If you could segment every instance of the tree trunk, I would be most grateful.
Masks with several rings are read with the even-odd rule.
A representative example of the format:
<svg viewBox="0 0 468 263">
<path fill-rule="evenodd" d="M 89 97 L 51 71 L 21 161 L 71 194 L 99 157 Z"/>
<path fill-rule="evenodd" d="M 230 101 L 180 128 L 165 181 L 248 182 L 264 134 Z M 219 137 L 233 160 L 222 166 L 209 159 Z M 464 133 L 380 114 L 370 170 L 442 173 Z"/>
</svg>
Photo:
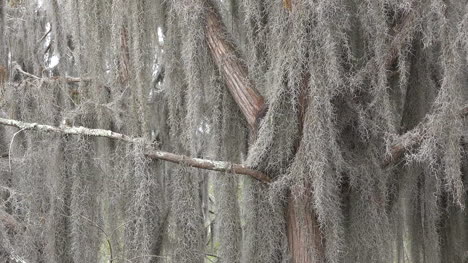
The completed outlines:
<svg viewBox="0 0 468 263">
<path fill-rule="evenodd" d="M 256 125 L 258 120 L 262 118 L 267 108 L 264 98 L 259 94 L 250 80 L 247 73 L 247 68 L 239 57 L 234 46 L 226 38 L 227 34 L 220 16 L 212 6 L 208 11 L 206 26 L 206 39 L 213 58 L 218 67 L 220 73 L 223 75 L 226 85 L 248 123 L 253 130 L 257 128 Z"/>
<path fill-rule="evenodd" d="M 291 255 L 292 262 L 297 263 L 325 262 L 325 250 L 322 233 L 321 232 L 320 227 L 314 212 L 311 208 L 311 202 L 305 197 L 299 199 L 295 199 L 295 189 L 292 189 L 290 197 L 288 201 L 287 216 L 287 226 L 289 251 Z"/>
<path fill-rule="evenodd" d="M 225 29 L 221 19 L 214 8 L 210 7 L 207 17 L 206 28 L 206 39 L 213 58 L 220 72 L 223 76 L 227 87 L 241 110 L 251 129 L 254 138 L 259 121 L 265 114 L 268 108 L 263 97 L 258 92 L 249 79 L 246 68 L 232 44 L 226 37 L 228 34 Z M 324 262 L 324 254 L 325 256 L 323 237 L 315 214 L 311 207 L 311 203 L 309 198 L 305 196 L 297 197 L 293 188 L 290 194 L 286 213 L 289 248 L 293 263 L 309 263 Z M 306 106 L 305 96 L 300 96 L 302 107 L 300 114 L 301 120 Z M 307 76 L 303 76 L 306 83 L 307 81 Z"/>
</svg>

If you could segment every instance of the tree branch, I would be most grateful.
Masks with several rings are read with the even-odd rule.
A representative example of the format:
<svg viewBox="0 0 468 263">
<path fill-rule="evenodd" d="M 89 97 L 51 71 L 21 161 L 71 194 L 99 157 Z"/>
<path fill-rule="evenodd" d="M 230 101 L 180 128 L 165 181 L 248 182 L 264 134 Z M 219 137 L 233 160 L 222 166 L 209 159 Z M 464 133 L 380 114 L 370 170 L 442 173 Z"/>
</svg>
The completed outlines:
<svg viewBox="0 0 468 263">
<path fill-rule="evenodd" d="M 267 110 L 267 106 L 264 99 L 255 88 L 248 76 L 247 68 L 246 67 L 232 43 L 225 37 L 229 35 L 226 31 L 220 16 L 212 5 L 206 1 L 207 3 L 206 39 L 213 58 L 220 72 L 224 77 L 227 86 L 235 101 L 239 107 L 251 128 L 255 131 L 259 119 L 263 117 Z"/>
<path fill-rule="evenodd" d="M 400 136 L 398 143 L 391 146 L 390 153 L 384 160 L 381 167 L 386 167 L 392 164 L 394 164 L 398 161 L 410 150 L 418 146 L 423 140 L 425 136 L 424 131 L 424 127 L 420 127 L 426 124 L 422 124 Z M 462 109 L 459 114 L 459 118 L 464 118 L 468 116 L 468 106 Z"/>
<path fill-rule="evenodd" d="M 390 154 L 386 156 L 382 164 L 384 168 L 396 163 L 404 157 L 405 153 L 414 148 L 418 146 L 422 141 L 424 137 L 422 130 L 418 127 L 404 134 L 399 137 L 398 142 L 390 147 Z"/>
<path fill-rule="evenodd" d="M 261 172 L 247 167 L 244 165 L 238 164 L 234 164 L 229 162 L 221 161 L 216 161 L 197 158 L 193 158 L 182 155 L 173 154 L 168 152 L 156 151 L 156 152 L 145 154 L 148 157 L 154 159 L 158 159 L 180 164 L 184 164 L 193 167 L 210 170 L 222 172 L 227 172 L 236 174 L 240 174 L 252 176 L 258 180 L 265 182 L 270 182 L 271 179 Z"/>
<path fill-rule="evenodd" d="M 58 77 L 58 76 L 47 78 L 43 78 L 27 72 L 22 69 L 19 65 L 16 65 L 14 68 L 20 73 L 30 78 L 38 80 L 45 80 L 45 81 L 49 80 L 56 81 L 63 80 L 69 84 L 72 83 L 85 82 L 89 82 L 92 80 L 89 78 L 69 77 Z"/>
<path fill-rule="evenodd" d="M 392 28 L 393 38 L 392 42 L 388 51 L 388 52 L 385 57 L 385 66 L 388 70 L 393 64 L 395 64 L 398 58 L 398 53 L 400 45 L 408 31 L 414 19 L 414 15 L 410 10 L 410 12 L 404 15 L 400 23 L 396 25 Z"/>
<path fill-rule="evenodd" d="M 215 171 L 246 175 L 251 176 L 263 182 L 270 182 L 270 179 L 263 173 L 241 164 L 235 164 L 223 161 L 217 161 L 197 158 L 161 151 L 156 151 L 148 150 L 145 154 L 148 158 L 157 159 L 171 162 L 197 168 Z M 54 126 L 19 121 L 10 119 L 0 118 L 0 125 L 12 126 L 24 130 L 33 130 L 45 132 L 50 132 L 71 135 L 80 135 L 98 137 L 103 137 L 123 141 L 129 143 L 143 143 L 149 146 L 151 144 L 146 142 L 141 138 L 136 138 L 109 130 L 99 129 L 93 129 L 80 126 L 78 127 L 62 125 L 58 127 Z"/>
</svg>

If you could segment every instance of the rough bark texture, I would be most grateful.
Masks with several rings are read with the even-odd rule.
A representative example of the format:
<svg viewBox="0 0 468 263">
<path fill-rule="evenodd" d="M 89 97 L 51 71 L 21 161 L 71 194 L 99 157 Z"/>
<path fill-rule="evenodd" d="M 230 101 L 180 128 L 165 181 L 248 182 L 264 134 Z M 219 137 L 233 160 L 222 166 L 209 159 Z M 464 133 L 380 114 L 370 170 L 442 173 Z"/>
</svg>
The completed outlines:
<svg viewBox="0 0 468 263">
<path fill-rule="evenodd" d="M 241 111 L 252 129 L 252 137 L 255 137 L 256 131 L 260 122 L 268 108 L 264 99 L 254 87 L 247 74 L 247 70 L 235 48 L 227 38 L 227 34 L 220 17 L 213 7 L 209 7 L 207 17 L 207 30 L 206 35 L 209 48 L 219 70 L 222 74 L 229 90 Z M 303 196 L 301 199 L 289 198 L 287 212 L 288 235 L 289 249 L 294 263 L 305 263 L 322 262 L 324 259 L 324 245 L 322 241 L 322 235 L 315 214 L 309 205 L 310 199 Z M 307 102 L 305 92 L 300 97 L 300 118 L 302 122 Z M 284 1 L 285 8 L 291 9 L 291 1 Z M 309 75 L 305 74 L 303 86 L 307 86 Z"/>
<path fill-rule="evenodd" d="M 247 69 L 235 48 L 229 39 L 220 16 L 213 7 L 208 5 L 207 10 L 206 33 L 206 37 L 212 56 L 224 78 L 226 85 L 251 128 L 256 129 L 259 119 L 261 119 L 267 110 L 267 106 L 264 99 L 255 88 L 248 76 Z"/>
<path fill-rule="evenodd" d="M 288 201 L 287 215 L 288 233 L 289 250 L 291 254 L 291 260 L 295 263 L 312 263 L 325 262 L 324 244 L 323 235 L 320 229 L 320 226 L 315 214 L 310 205 L 310 198 L 302 197 L 303 198 L 297 199 L 290 197 Z M 292 196 L 297 195 L 292 188 Z"/>
<path fill-rule="evenodd" d="M 292 261 L 294 263 L 306 263 L 325 262 L 325 240 L 318 221 L 317 216 L 311 205 L 312 201 L 312 197 L 303 193 L 301 194 L 295 186 L 290 190 L 286 213 L 288 229 L 288 243 Z M 299 111 L 298 109 L 299 129 L 300 135 L 302 136 L 304 125 L 304 121 L 305 113 L 308 107 L 309 99 L 306 92 L 310 79 L 310 74 L 306 73 L 302 75 L 302 81 L 298 101 Z M 300 146 L 300 140 L 297 141 L 296 151 Z"/>
<path fill-rule="evenodd" d="M 465 262 L 468 237 L 466 206 L 468 79 L 466 72 L 468 48 L 468 7 L 465 0 L 391 1 L 355 0 L 338 1 L 320 0 L 151 0 L 126 1 L 62 0 L 40 1 L 0 0 L 0 118 L 0 173 L 0 261 L 49 262 L 111 261 L 201 263 L 208 261 L 270 263 L 291 262 L 310 263 Z"/>
</svg>

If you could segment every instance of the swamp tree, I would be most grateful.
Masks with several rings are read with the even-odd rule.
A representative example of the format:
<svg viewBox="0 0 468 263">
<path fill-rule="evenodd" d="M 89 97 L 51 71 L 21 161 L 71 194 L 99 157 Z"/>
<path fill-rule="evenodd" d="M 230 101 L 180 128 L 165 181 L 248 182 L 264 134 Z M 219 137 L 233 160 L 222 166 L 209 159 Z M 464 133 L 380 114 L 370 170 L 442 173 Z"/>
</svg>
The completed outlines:
<svg viewBox="0 0 468 263">
<path fill-rule="evenodd" d="M 0 154 L 0 259 L 9 262 L 411 262 L 465 262 L 468 258 L 468 217 L 465 210 L 468 167 L 467 149 L 468 81 L 468 6 L 466 1 L 356 0 L 179 0 L 167 1 L 82 0 L 46 1 L 0 0 Z"/>
</svg>

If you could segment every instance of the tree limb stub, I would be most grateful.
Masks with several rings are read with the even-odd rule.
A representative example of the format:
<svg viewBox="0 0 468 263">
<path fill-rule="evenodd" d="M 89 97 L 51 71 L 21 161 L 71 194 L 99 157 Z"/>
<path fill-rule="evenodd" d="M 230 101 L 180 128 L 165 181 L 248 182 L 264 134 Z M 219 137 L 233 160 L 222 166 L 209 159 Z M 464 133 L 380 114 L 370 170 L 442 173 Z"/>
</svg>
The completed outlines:
<svg viewBox="0 0 468 263">
<path fill-rule="evenodd" d="M 153 151 L 149 150 L 144 154 L 149 158 L 162 160 L 197 168 L 215 171 L 246 175 L 254 177 L 256 179 L 266 183 L 270 182 L 270 179 L 263 173 L 241 164 L 235 164 L 224 161 L 217 161 L 197 158 L 161 151 Z M 137 138 L 108 130 L 100 129 L 93 129 L 80 126 L 78 127 L 63 125 L 59 127 L 35 123 L 31 123 L 10 119 L 0 118 L 0 125 L 12 126 L 24 130 L 32 130 L 46 132 L 50 132 L 62 134 L 102 137 L 123 141 L 129 143 L 145 143 L 141 138 Z"/>
<path fill-rule="evenodd" d="M 387 167 L 401 160 L 408 151 L 418 146 L 423 140 L 425 135 L 423 127 L 417 127 L 412 130 L 400 136 L 397 143 L 390 147 L 390 153 L 384 160 L 381 167 Z M 460 111 L 459 116 L 460 118 L 464 118 L 468 116 L 468 105 Z"/>
<path fill-rule="evenodd" d="M 235 101 L 239 107 L 251 128 L 255 131 L 259 119 L 261 119 L 266 112 L 267 107 L 264 99 L 254 87 L 248 76 L 247 69 L 231 42 L 226 39 L 227 33 L 222 22 L 221 18 L 214 7 L 207 3 L 206 32 L 206 39 L 213 58 L 220 72 L 223 76 L 226 84 Z"/>
<path fill-rule="evenodd" d="M 404 157 L 405 153 L 414 148 L 422 142 L 424 136 L 421 133 L 423 132 L 420 130 L 412 130 L 400 136 L 398 142 L 390 147 L 390 153 L 384 160 L 382 164 L 384 168 L 396 163 Z"/>
</svg>

